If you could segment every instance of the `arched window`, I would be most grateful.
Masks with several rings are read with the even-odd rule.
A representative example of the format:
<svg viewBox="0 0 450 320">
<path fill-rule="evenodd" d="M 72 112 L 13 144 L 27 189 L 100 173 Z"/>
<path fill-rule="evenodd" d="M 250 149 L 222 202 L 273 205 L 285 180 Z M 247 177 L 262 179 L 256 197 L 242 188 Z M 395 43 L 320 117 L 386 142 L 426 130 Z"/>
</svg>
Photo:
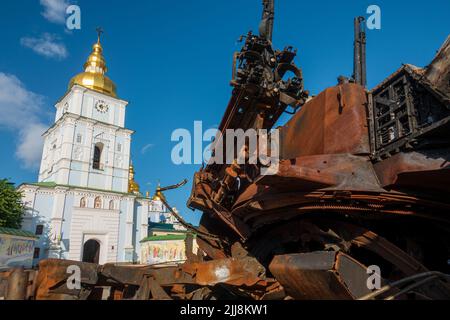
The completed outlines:
<svg viewBox="0 0 450 320">
<path fill-rule="evenodd" d="M 109 204 L 109 208 L 110 210 L 114 210 L 115 208 L 114 204 L 114 200 L 110 200 Z"/>
<path fill-rule="evenodd" d="M 99 209 L 102 208 L 102 201 L 100 197 L 96 197 L 94 203 L 94 207 L 95 209 Z"/>
<path fill-rule="evenodd" d="M 94 148 L 93 165 L 93 169 L 100 170 L 102 169 L 101 165 L 101 161 L 103 148 L 103 143 L 97 143 Z"/>
<path fill-rule="evenodd" d="M 80 200 L 80 208 L 85 208 L 86 206 L 86 200 L 83 196 Z"/>
</svg>

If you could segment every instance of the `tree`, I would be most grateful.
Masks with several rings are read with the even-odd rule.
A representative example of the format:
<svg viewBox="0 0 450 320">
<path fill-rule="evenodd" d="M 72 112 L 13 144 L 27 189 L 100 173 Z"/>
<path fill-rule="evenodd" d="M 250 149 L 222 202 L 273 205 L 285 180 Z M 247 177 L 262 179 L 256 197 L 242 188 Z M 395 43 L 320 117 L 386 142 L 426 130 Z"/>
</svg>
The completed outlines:
<svg viewBox="0 0 450 320">
<path fill-rule="evenodd" d="M 22 219 L 24 212 L 25 208 L 22 202 L 22 194 L 16 190 L 13 184 L 6 179 L 2 179 L 4 180 L 0 180 L 0 227 L 15 228 L 17 229 L 21 227 Z"/>
</svg>

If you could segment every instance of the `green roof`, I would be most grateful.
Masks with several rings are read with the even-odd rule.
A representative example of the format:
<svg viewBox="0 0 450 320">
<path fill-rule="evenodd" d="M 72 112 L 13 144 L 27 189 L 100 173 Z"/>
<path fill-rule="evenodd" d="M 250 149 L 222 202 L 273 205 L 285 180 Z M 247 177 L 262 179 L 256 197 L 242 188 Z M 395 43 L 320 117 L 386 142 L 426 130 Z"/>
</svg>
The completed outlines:
<svg viewBox="0 0 450 320">
<path fill-rule="evenodd" d="M 174 225 L 172 224 L 160 223 L 150 222 L 149 225 L 149 229 L 154 229 L 170 231 L 175 231 Z"/>
<path fill-rule="evenodd" d="M 46 187 L 50 187 L 53 188 L 57 186 L 58 185 L 54 182 L 40 182 L 38 183 L 33 183 L 33 185 Z"/>
<path fill-rule="evenodd" d="M 185 240 L 186 238 L 186 234 L 178 235 L 168 234 L 170 235 L 163 235 L 151 236 L 144 239 L 139 242 L 143 243 L 141 242 L 156 241 L 162 241 L 181 240 Z"/>
<path fill-rule="evenodd" d="M 16 229 L 0 227 L 0 234 L 4 234 L 16 236 L 31 238 L 38 238 L 34 233 L 18 229 Z"/>
</svg>

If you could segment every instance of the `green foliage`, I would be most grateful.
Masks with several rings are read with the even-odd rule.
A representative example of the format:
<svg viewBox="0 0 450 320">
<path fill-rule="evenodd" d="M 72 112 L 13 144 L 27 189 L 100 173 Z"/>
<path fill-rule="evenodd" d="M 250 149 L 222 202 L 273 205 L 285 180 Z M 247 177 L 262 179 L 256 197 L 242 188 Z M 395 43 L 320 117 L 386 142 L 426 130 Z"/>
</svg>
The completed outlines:
<svg viewBox="0 0 450 320">
<path fill-rule="evenodd" d="M 13 184 L 6 179 L 2 179 L 4 180 L 0 180 L 0 227 L 13 228 L 17 229 L 21 227 L 22 219 L 24 212 L 24 206 L 22 203 L 22 194 L 16 190 Z"/>
</svg>

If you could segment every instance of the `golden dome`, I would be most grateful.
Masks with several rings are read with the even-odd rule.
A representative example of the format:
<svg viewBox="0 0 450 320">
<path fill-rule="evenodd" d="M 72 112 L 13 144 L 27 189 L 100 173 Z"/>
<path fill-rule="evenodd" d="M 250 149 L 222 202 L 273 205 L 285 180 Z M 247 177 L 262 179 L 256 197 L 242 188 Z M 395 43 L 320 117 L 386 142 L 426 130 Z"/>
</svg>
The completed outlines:
<svg viewBox="0 0 450 320">
<path fill-rule="evenodd" d="M 107 68 L 105 59 L 103 55 L 103 49 L 100 42 L 100 35 L 99 35 L 97 43 L 93 45 L 93 50 L 89 57 L 84 65 L 84 69 L 85 71 L 79 74 L 72 78 L 69 84 L 69 90 L 75 85 L 79 85 L 84 87 L 90 89 L 115 97 L 117 96 L 116 86 L 113 81 L 106 76 Z"/>
<path fill-rule="evenodd" d="M 161 201 L 161 195 L 158 191 L 153 197 L 152 200 L 157 201 Z"/>
<path fill-rule="evenodd" d="M 129 193 L 140 194 L 140 188 L 139 186 L 134 179 L 135 173 L 134 166 L 131 164 L 129 168 L 129 178 L 128 191 Z"/>
<path fill-rule="evenodd" d="M 158 183 L 158 187 L 157 187 L 155 195 L 153 196 L 152 200 L 157 201 L 161 201 L 163 198 L 165 201 L 165 198 L 162 192 L 161 193 L 161 188 L 159 184 Z"/>
</svg>

